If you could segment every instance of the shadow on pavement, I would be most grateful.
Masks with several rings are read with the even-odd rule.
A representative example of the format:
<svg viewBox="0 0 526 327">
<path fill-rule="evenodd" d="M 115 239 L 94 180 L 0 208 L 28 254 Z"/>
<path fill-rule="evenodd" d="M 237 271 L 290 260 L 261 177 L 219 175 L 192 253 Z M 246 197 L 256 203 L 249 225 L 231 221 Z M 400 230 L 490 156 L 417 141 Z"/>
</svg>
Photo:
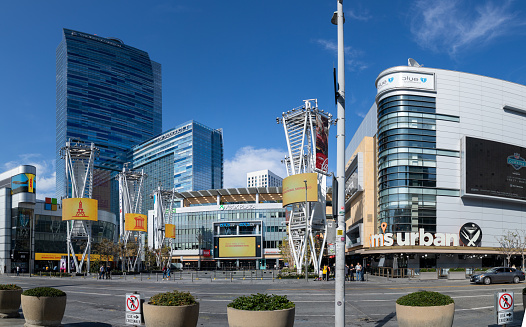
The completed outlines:
<svg viewBox="0 0 526 327">
<path fill-rule="evenodd" d="M 389 314 L 382 319 L 378 321 L 376 321 L 376 325 L 373 327 L 381 327 L 388 323 L 392 319 L 397 315 L 395 314 L 397 313 L 393 312 Z"/>
<path fill-rule="evenodd" d="M 111 324 L 96 322 L 82 322 L 78 323 L 64 324 L 61 326 L 66 327 L 109 327 L 113 326 Z"/>
</svg>

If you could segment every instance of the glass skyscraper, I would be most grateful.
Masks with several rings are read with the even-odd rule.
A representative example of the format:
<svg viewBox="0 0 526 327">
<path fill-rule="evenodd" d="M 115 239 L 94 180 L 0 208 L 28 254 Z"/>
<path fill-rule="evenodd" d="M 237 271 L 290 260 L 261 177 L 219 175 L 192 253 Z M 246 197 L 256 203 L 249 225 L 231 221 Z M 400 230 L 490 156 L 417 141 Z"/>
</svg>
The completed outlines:
<svg viewBox="0 0 526 327">
<path fill-rule="evenodd" d="M 118 213 L 118 184 L 114 177 L 130 159 L 128 155 L 131 147 L 160 134 L 162 130 L 162 90 L 161 65 L 151 60 L 148 53 L 125 44 L 119 39 L 102 37 L 63 28 L 63 38 L 56 51 L 56 175 L 57 197 L 65 197 L 65 164 L 59 153 L 68 140 L 94 143 L 100 150 L 100 156 L 95 162 L 94 186 L 93 195 L 99 202 L 99 209 Z"/>
<path fill-rule="evenodd" d="M 144 188 L 142 209 L 144 214 L 153 209 L 153 201 L 149 195 L 160 185 L 162 189 L 171 190 L 175 188 L 177 192 L 219 189 L 223 187 L 223 140 L 222 129 L 212 129 L 195 121 L 189 121 L 174 128 L 154 138 L 132 148 L 133 168 L 137 170 L 141 169 L 148 175 L 144 182 Z"/>
</svg>

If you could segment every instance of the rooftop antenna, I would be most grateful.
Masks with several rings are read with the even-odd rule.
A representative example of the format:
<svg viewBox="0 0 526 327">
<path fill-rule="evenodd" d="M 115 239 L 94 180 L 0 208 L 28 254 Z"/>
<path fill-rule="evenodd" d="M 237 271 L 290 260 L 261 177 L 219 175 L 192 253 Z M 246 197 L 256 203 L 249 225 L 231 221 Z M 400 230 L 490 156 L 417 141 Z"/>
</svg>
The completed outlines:
<svg viewBox="0 0 526 327">
<path fill-rule="evenodd" d="M 423 65 L 420 64 L 415 60 L 411 58 L 409 58 L 408 61 L 408 66 L 411 67 L 422 67 L 425 65 L 421 64 Z"/>
</svg>

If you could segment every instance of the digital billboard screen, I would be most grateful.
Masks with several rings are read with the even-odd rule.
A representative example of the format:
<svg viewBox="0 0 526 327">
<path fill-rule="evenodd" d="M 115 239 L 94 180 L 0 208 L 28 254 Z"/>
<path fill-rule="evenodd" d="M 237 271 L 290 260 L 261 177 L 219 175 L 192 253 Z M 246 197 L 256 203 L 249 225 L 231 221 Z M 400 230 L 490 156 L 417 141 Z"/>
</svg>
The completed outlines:
<svg viewBox="0 0 526 327">
<path fill-rule="evenodd" d="M 12 194 L 15 194 L 23 192 L 31 193 L 35 193 L 36 191 L 36 186 L 35 175 L 33 174 L 27 173 L 29 174 L 19 174 L 11 178 L 11 186 Z"/>
<path fill-rule="evenodd" d="M 465 137 L 465 193 L 473 195 L 498 197 L 519 200 L 526 200 L 526 155 L 526 148 L 514 145 L 493 141 L 469 137 Z"/>
<path fill-rule="evenodd" d="M 216 242 L 215 247 L 216 251 L 215 256 L 217 258 L 257 258 L 261 257 L 261 237 L 251 236 L 249 237 L 220 237 L 216 238 Z"/>
<path fill-rule="evenodd" d="M 283 201 L 282 205 L 287 206 L 288 204 L 308 201 L 313 202 L 318 201 L 317 173 L 305 173 L 301 174 L 296 174 L 285 178 L 282 183 L 282 191 Z M 305 181 L 307 181 L 307 195 L 305 192 Z"/>
</svg>

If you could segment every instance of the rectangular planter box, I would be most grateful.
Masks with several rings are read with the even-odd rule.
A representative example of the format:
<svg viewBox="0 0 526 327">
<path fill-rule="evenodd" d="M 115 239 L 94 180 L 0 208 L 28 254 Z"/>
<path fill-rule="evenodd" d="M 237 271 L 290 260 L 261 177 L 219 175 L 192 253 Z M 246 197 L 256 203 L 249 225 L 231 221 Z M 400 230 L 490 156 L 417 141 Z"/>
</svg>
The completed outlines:
<svg viewBox="0 0 526 327">
<path fill-rule="evenodd" d="M 424 280 L 431 280 L 438 279 L 438 273 L 436 272 L 420 272 L 419 277 L 419 279 Z"/>
<path fill-rule="evenodd" d="M 465 280 L 466 278 L 466 276 L 465 271 L 453 271 L 455 272 L 449 271 L 448 274 L 448 279 L 451 280 Z"/>
</svg>

